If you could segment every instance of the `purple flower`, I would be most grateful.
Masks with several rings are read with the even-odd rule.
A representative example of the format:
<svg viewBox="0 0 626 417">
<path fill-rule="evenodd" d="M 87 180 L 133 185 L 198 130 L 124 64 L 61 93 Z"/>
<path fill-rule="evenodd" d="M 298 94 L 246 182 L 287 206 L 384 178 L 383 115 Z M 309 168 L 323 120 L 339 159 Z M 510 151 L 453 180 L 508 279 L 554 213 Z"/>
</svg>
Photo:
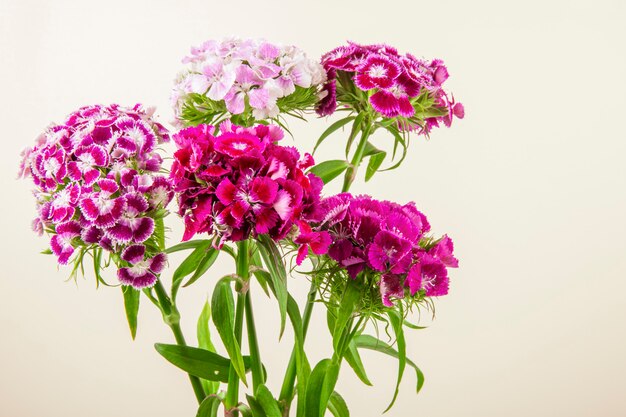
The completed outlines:
<svg viewBox="0 0 626 417">
<path fill-rule="evenodd" d="M 63 124 L 49 127 L 33 147 L 24 151 L 20 170 L 22 177 L 31 176 L 34 182 L 39 216 L 33 223 L 36 232 L 48 231 L 51 235 L 50 245 L 60 264 L 67 264 L 77 248 L 87 251 L 99 248 L 119 254 L 129 245 L 150 241 L 148 247 L 154 248 L 157 244 L 154 234 L 156 216 L 163 216 L 162 211 L 173 197 L 173 190 L 168 179 L 160 174 L 162 158 L 155 152 L 157 145 L 170 139 L 167 130 L 151 118 L 152 111 L 144 111 L 140 105 L 125 109 L 115 104 L 108 106 L 99 105 L 84 107 L 69 115 Z"/>
<path fill-rule="evenodd" d="M 151 287 L 156 283 L 158 276 L 164 268 L 167 261 L 167 257 L 165 253 L 158 253 L 152 257 L 146 257 L 146 248 L 142 245 L 130 245 L 121 254 L 122 259 L 130 264 L 130 266 L 119 268 L 117 273 L 119 281 L 124 285 L 128 285 L 134 288 L 139 289 Z"/>
</svg>

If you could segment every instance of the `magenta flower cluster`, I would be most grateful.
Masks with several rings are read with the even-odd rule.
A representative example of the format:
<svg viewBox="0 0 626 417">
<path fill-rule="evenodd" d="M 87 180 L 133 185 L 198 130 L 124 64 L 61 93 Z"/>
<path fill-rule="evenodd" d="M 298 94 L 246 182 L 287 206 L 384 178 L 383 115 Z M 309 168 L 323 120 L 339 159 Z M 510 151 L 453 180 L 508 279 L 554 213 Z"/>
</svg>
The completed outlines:
<svg viewBox="0 0 626 417">
<path fill-rule="evenodd" d="M 144 243 L 152 236 L 155 229 L 154 213 L 166 206 L 173 197 L 173 191 L 167 177 L 159 174 L 163 160 L 155 151 L 157 145 L 169 140 L 167 129 L 151 119 L 152 111 L 145 111 L 139 104 L 129 109 L 114 104 L 109 106 L 96 105 L 82 108 L 71 114 L 63 124 L 50 126 L 39 138 L 35 146 L 24 151 L 20 175 L 31 177 L 36 187 L 34 192 L 38 206 L 38 216 L 34 222 L 34 229 L 41 234 L 45 231 L 51 234 L 50 247 L 60 264 L 67 264 L 78 247 L 99 247 L 119 255 L 125 263 L 120 262 L 118 277 L 122 284 L 142 288 L 153 285 L 165 264 L 165 254 L 148 255 Z"/>
<path fill-rule="evenodd" d="M 275 144 L 285 135 L 279 127 L 271 125 L 257 125 L 246 129 L 226 121 L 219 126 L 219 132 L 211 125 L 200 125 L 182 130 L 173 137 L 178 148 L 171 171 L 171 179 L 178 197 L 179 214 L 184 217 L 185 229 L 183 240 L 187 240 L 199 233 L 208 233 L 216 237 L 215 245 L 219 247 L 226 241 L 238 241 L 261 234 L 267 234 L 277 241 L 294 232 L 299 235 L 302 254 L 299 261 L 303 259 L 309 246 L 315 253 L 324 253 L 330 243 L 328 233 L 311 231 L 308 223 L 321 221 L 320 193 L 323 183 L 316 175 L 303 173 L 305 169 L 313 165 L 313 158 L 308 154 L 301 158 L 296 148 L 282 146 Z"/>
<path fill-rule="evenodd" d="M 449 75 L 444 62 L 438 59 L 430 61 L 420 59 L 410 54 L 400 55 L 396 49 L 387 45 L 362 45 L 350 43 L 346 46 L 341 46 L 325 54 L 322 58 L 322 64 L 327 71 L 328 81 L 324 88 L 328 94 L 321 101 L 317 110 L 320 115 L 325 116 L 333 113 L 337 106 L 337 71 L 348 73 L 357 89 L 370 93 L 369 102 L 373 109 L 386 118 L 402 117 L 409 118 L 415 115 L 416 110 L 412 100 L 425 91 L 429 92 L 434 96 L 435 104 L 440 107 L 448 108 L 448 114 L 444 116 L 427 118 L 424 130 L 428 131 L 441 122 L 448 126 L 451 124 L 453 117 L 464 118 L 464 108 L 461 103 L 457 103 L 441 88 Z"/>
<path fill-rule="evenodd" d="M 327 254 L 347 271 L 351 279 L 357 279 L 362 271 L 371 272 L 380 277 L 379 284 L 382 301 L 385 306 L 393 307 L 393 300 L 413 296 L 421 290 L 425 296 L 441 296 L 447 294 L 449 282 L 447 268 L 459 266 L 453 254 L 453 243 L 446 235 L 433 245 L 423 244 L 432 241 L 425 236 L 430 230 L 430 226 L 425 216 L 411 203 L 403 205 L 387 201 L 380 201 L 367 196 L 353 196 L 347 192 L 321 200 L 325 216 L 317 229 L 330 232 L 332 242 Z"/>
<path fill-rule="evenodd" d="M 326 79 L 325 71 L 320 64 L 309 59 L 302 50 L 294 46 L 285 46 L 268 42 L 260 39 L 242 39 L 234 38 L 220 41 L 210 40 L 191 50 L 191 54 L 182 61 L 189 67 L 178 75 L 171 98 L 177 118 L 181 115 L 189 94 L 193 93 L 203 95 L 213 102 L 223 102 L 228 112 L 233 115 L 243 114 L 248 105 L 257 120 L 276 117 L 280 111 L 277 104 L 277 99 L 291 95 L 298 87 L 307 88 L 320 86 Z"/>
</svg>

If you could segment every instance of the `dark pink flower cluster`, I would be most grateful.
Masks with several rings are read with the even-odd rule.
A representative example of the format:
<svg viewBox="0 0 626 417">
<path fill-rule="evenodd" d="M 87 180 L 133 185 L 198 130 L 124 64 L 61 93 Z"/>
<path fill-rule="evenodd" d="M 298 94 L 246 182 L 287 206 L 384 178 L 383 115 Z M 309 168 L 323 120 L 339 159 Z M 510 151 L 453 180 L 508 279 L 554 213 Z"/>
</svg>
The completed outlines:
<svg viewBox="0 0 626 417">
<path fill-rule="evenodd" d="M 309 247 L 316 253 L 324 253 L 331 241 L 327 233 L 312 232 L 308 223 L 321 221 L 320 194 L 323 183 L 316 175 L 303 173 L 305 169 L 313 165 L 313 158 L 308 153 L 302 158 L 295 148 L 276 145 L 285 133 L 277 126 L 257 125 L 248 129 L 226 122 L 220 124 L 218 135 L 215 127 L 207 125 L 186 128 L 173 136 L 178 148 L 171 171 L 171 178 L 178 196 L 179 214 L 184 217 L 185 229 L 183 240 L 187 240 L 199 233 L 208 233 L 216 237 L 216 246 L 220 246 L 226 241 L 239 241 L 255 235 L 267 234 L 277 242 L 295 230 L 298 235 L 298 243 L 301 247 L 298 263 L 306 256 Z"/>
<path fill-rule="evenodd" d="M 152 112 L 143 110 L 140 104 L 128 109 L 115 104 L 109 106 L 95 105 L 82 108 L 71 114 L 63 124 L 50 126 L 39 138 L 36 145 L 24 151 L 20 172 L 23 177 L 30 176 L 34 182 L 39 214 L 34 223 L 34 229 L 41 234 L 44 230 L 52 234 L 50 245 L 60 264 L 67 264 L 78 247 L 100 247 L 118 254 L 126 263 L 118 271 L 118 277 L 123 284 L 141 288 L 153 285 L 165 262 L 165 254 L 146 255 L 145 242 L 152 237 L 155 227 L 155 216 L 160 209 L 164 209 L 174 195 L 168 178 L 158 174 L 162 163 L 161 157 L 155 152 L 157 145 L 169 140 L 168 132 L 162 125 L 151 120 Z"/>
<path fill-rule="evenodd" d="M 425 296 L 442 296 L 448 293 L 449 282 L 447 268 L 459 266 L 453 254 L 453 243 L 446 235 L 435 243 L 424 235 L 429 232 L 430 226 L 426 218 L 412 203 L 401 205 L 392 202 L 375 200 L 368 196 L 353 196 L 347 192 L 321 200 L 325 216 L 317 229 L 330 232 L 332 242 L 327 254 L 347 271 L 350 277 L 354 279 L 364 270 L 372 271 L 380 277 L 379 284 L 383 304 L 389 307 L 393 306 L 392 298 L 399 299 L 414 295 L 421 290 Z"/>
<path fill-rule="evenodd" d="M 457 103 L 441 88 L 449 75 L 444 62 L 438 59 L 430 61 L 419 59 L 410 54 L 400 55 L 396 49 L 387 45 L 362 45 L 350 43 L 346 46 L 341 46 L 325 54 L 322 58 L 322 64 L 327 71 L 328 81 L 323 89 L 328 93 L 318 106 L 317 113 L 323 116 L 331 114 L 335 111 L 337 104 L 337 86 L 338 70 L 347 73 L 359 90 L 370 92 L 369 102 L 374 109 L 384 117 L 391 118 L 401 116 L 408 119 L 417 113 L 412 100 L 427 90 L 434 98 L 434 104 L 438 107 L 448 108 L 448 114 L 444 116 L 427 118 L 423 130 L 427 132 L 441 122 L 447 126 L 451 124 L 453 117 L 464 118 L 464 108 L 461 103 Z"/>
</svg>

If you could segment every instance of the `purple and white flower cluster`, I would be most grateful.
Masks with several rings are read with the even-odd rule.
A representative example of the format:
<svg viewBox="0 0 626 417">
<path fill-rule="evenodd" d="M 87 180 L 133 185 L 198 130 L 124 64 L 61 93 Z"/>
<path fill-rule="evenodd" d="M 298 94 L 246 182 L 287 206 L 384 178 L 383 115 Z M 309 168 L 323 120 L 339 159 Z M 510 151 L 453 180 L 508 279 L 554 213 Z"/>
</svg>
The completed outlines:
<svg viewBox="0 0 626 417">
<path fill-rule="evenodd" d="M 372 273 L 379 278 L 378 283 L 383 304 L 388 307 L 394 306 L 393 299 L 402 299 L 413 296 L 419 292 L 428 297 L 447 295 L 449 282 L 447 268 L 458 267 L 458 262 L 453 253 L 453 243 L 446 235 L 436 242 L 425 235 L 430 231 L 430 226 L 425 216 L 411 203 L 403 205 L 387 201 L 376 200 L 368 196 L 353 196 L 349 192 L 322 199 L 322 207 L 326 214 L 324 219 L 316 229 L 329 232 L 333 241 L 327 255 L 344 268 L 352 279 L 359 279 L 361 272 Z"/>
<path fill-rule="evenodd" d="M 23 177 L 31 177 L 36 187 L 34 191 L 38 207 L 38 216 L 34 222 L 34 229 L 41 234 L 45 231 L 51 234 L 50 247 L 60 264 L 67 264 L 77 248 L 102 248 L 120 256 L 118 278 L 122 284 L 142 288 L 153 285 L 167 258 L 152 247 L 146 250 L 155 229 L 155 221 L 173 197 L 173 191 L 167 177 L 159 174 L 163 160 L 156 151 L 156 146 L 169 140 L 168 132 L 162 125 L 152 120 L 152 110 L 145 111 L 139 104 L 129 109 L 115 104 L 107 106 L 97 105 L 84 107 L 71 114 L 64 123 L 51 126 L 39 137 L 35 146 L 24 151 L 20 172 Z"/>
<path fill-rule="evenodd" d="M 396 49 L 387 45 L 362 45 L 350 43 L 346 46 L 341 46 L 325 54 L 322 58 L 322 64 L 327 71 L 328 81 L 323 88 L 328 94 L 320 101 L 317 111 L 322 116 L 332 114 L 338 105 L 351 105 L 343 101 L 344 93 L 336 91 L 339 87 L 349 91 L 355 86 L 359 90 L 367 93 L 369 103 L 373 109 L 385 118 L 397 117 L 410 118 L 423 109 L 416 109 L 416 99 L 425 92 L 430 93 L 434 106 L 448 110 L 445 115 L 426 117 L 424 125 L 421 130 L 426 133 L 441 123 L 449 127 L 454 117 L 464 118 L 464 106 L 460 103 L 455 103 L 454 98 L 443 91 L 443 84 L 449 77 L 448 70 L 441 59 L 429 61 L 417 58 L 410 54 L 400 55 Z M 342 78 L 337 76 L 339 72 L 347 74 L 353 85 L 341 85 Z"/>
<path fill-rule="evenodd" d="M 183 63 L 187 65 L 187 69 L 180 73 L 177 77 L 171 99 L 176 117 L 180 120 L 184 107 L 190 105 L 189 94 L 204 95 L 210 102 L 223 104 L 226 111 L 233 115 L 238 115 L 251 110 L 253 117 L 258 120 L 276 117 L 280 111 L 277 100 L 291 95 L 298 89 L 313 89 L 315 97 L 326 79 L 326 73 L 320 64 L 309 59 L 302 50 L 294 46 L 285 46 L 258 39 L 245 39 L 233 38 L 220 41 L 210 40 L 191 50 L 191 55 L 183 59 Z"/>
</svg>

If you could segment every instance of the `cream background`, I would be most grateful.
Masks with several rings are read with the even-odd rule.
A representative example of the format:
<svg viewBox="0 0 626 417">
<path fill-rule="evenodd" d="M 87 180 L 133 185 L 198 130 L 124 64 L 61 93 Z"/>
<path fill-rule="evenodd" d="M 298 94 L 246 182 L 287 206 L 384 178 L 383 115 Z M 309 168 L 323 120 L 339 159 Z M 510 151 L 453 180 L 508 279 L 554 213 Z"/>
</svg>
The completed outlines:
<svg viewBox="0 0 626 417">
<path fill-rule="evenodd" d="M 102 102 L 155 104 L 163 121 L 171 119 L 167 95 L 181 58 L 191 46 L 208 38 L 228 35 L 257 36 L 302 46 L 313 58 L 348 39 L 363 42 L 386 42 L 421 56 L 444 58 L 452 75 L 447 85 L 466 106 L 467 119 L 433 133 L 432 140 L 414 139 L 406 163 L 397 171 L 380 175 L 365 187 L 360 181 L 354 190 L 397 201 L 415 200 L 429 217 L 435 231 L 453 236 L 462 267 L 453 273 L 451 294 L 437 302 L 438 317 L 428 330 L 409 333 L 409 352 L 428 377 L 422 394 L 414 396 L 414 375 L 407 370 L 398 404 L 388 416 L 467 417 L 526 416 L 626 416 L 625 248 L 626 187 L 624 116 L 626 57 L 624 52 L 626 7 L 623 1 L 320 1 L 316 2 L 238 1 L 52 1 L 0 0 L 0 100 L 2 205 L 0 251 L 0 416 L 192 416 L 195 411 L 193 395 L 185 377 L 156 354 L 151 343 L 172 340 L 153 307 L 143 302 L 137 341 L 130 342 L 118 289 L 95 289 L 92 278 L 66 283 L 67 268 L 56 269 L 54 259 L 37 254 L 47 243 L 29 231 L 34 209 L 28 183 L 14 180 L 19 153 L 46 126 L 81 105 Z M 356 417 L 378 417 L 389 400 L 395 379 L 395 362 L 372 352 L 363 354 L 375 387 L 362 386 L 347 366 L 338 385 Z M 290 336 L 277 345 L 276 306 L 257 290 L 254 299 L 263 336 L 262 345 L 275 394 L 289 350 Z M 214 273 L 181 294 L 183 325 L 190 334 L 213 279 L 233 270 L 224 258 Z M 308 150 L 325 127 L 323 121 L 292 122 L 298 148 Z M 317 314 L 307 345 L 313 361 L 327 353 L 328 339 L 321 314 Z M 336 136 L 336 148 L 329 139 L 321 156 L 338 156 L 346 139 Z M 181 226 L 171 217 L 172 243 L 181 236 Z M 302 299 L 307 283 L 295 279 L 290 283 Z"/>
</svg>

